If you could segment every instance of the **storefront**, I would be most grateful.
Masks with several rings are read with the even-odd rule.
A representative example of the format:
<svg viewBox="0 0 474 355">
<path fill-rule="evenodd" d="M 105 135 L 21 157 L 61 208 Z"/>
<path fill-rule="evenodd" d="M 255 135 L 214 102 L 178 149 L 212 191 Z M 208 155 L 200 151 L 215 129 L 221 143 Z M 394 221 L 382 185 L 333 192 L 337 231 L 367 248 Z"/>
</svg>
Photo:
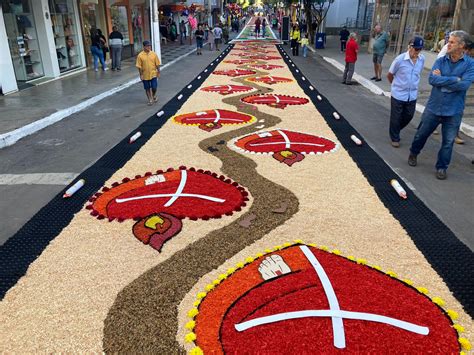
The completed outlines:
<svg viewBox="0 0 474 355">
<path fill-rule="evenodd" d="M 79 7 L 82 30 L 83 36 L 82 40 L 84 44 L 86 60 L 88 66 L 92 66 L 93 61 L 93 57 L 91 51 L 91 38 L 90 40 L 91 29 L 101 29 L 105 34 L 107 31 L 107 26 L 105 5 L 105 1 L 93 0 L 79 0 Z"/>
</svg>

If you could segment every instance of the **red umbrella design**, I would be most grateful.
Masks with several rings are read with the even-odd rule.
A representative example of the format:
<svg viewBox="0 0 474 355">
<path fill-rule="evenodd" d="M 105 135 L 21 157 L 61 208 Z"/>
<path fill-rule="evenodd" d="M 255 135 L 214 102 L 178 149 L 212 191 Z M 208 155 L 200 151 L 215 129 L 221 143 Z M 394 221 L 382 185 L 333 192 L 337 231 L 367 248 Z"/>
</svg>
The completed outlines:
<svg viewBox="0 0 474 355">
<path fill-rule="evenodd" d="M 209 92 L 214 92 L 218 93 L 222 95 L 226 95 L 235 93 L 240 92 L 245 92 L 253 90 L 254 88 L 249 86 L 237 85 L 213 85 L 215 86 L 210 86 L 202 88 L 201 89 L 202 91 Z"/>
<path fill-rule="evenodd" d="M 181 219 L 188 217 L 193 220 L 202 219 L 219 218 L 223 215 L 230 215 L 235 211 L 240 211 L 246 204 L 248 194 L 244 188 L 224 176 L 199 169 L 181 167 L 179 170 L 169 169 L 165 172 L 159 171 L 155 174 L 147 173 L 144 177 L 138 176 L 133 179 L 124 178 L 122 183 L 114 183 L 111 188 L 105 187 L 90 200 L 91 204 L 86 207 L 92 210 L 91 214 L 100 219 L 107 218 L 111 221 L 115 219 L 119 221 L 133 219 L 138 221 L 133 228 L 134 235 L 145 244 L 149 244 L 159 251 L 165 241 L 180 232 L 182 226 Z"/>
<path fill-rule="evenodd" d="M 240 59 L 238 60 L 225 60 L 224 63 L 240 65 L 248 64 L 253 63 L 257 62 L 256 61 L 251 59 Z"/>
<path fill-rule="evenodd" d="M 264 76 L 260 77 L 253 77 L 246 79 L 247 81 L 254 82 L 258 82 L 272 85 L 274 84 L 281 83 L 285 83 L 292 82 L 293 80 L 288 78 L 273 76 Z"/>
<path fill-rule="evenodd" d="M 270 154 L 277 160 L 290 166 L 295 163 L 303 160 L 305 155 L 321 154 L 336 151 L 339 145 L 333 141 L 323 137 L 287 130 L 278 129 L 265 132 L 261 132 L 238 138 L 232 142 L 232 147 L 239 151 L 247 153 Z"/>
<path fill-rule="evenodd" d="M 173 116 L 172 120 L 177 123 L 187 125 L 196 125 L 200 128 L 207 131 L 211 131 L 219 128 L 223 125 L 227 125 L 246 124 L 255 122 L 257 120 L 254 116 L 238 112 L 228 110 L 216 109 L 212 109 L 210 110 L 202 111 Z"/>
<path fill-rule="evenodd" d="M 401 354 L 431 353 L 442 354 L 460 353 L 458 334 L 446 313 L 428 297 L 405 283 L 373 268 L 307 245 L 295 245 L 260 257 L 229 275 L 201 299 L 197 308 L 194 332 L 197 337 L 194 343 L 206 354 L 238 354 L 243 353 L 290 354 L 334 354 L 344 352 L 348 353 L 383 354 L 389 349 Z"/>
<path fill-rule="evenodd" d="M 284 68 L 284 66 L 271 64 L 253 64 L 248 66 L 256 69 L 271 70 L 275 69 Z"/>
<path fill-rule="evenodd" d="M 213 74 L 218 75 L 226 75 L 232 77 L 246 76 L 256 74 L 256 72 L 252 70 L 244 69 L 231 69 L 227 70 L 218 70 L 213 72 Z"/>
<path fill-rule="evenodd" d="M 264 104 L 272 107 L 284 109 L 289 105 L 301 105 L 306 104 L 310 101 L 305 98 L 286 95 L 276 94 L 263 94 L 259 95 L 254 95 L 245 97 L 240 100 L 250 104 Z"/>
</svg>

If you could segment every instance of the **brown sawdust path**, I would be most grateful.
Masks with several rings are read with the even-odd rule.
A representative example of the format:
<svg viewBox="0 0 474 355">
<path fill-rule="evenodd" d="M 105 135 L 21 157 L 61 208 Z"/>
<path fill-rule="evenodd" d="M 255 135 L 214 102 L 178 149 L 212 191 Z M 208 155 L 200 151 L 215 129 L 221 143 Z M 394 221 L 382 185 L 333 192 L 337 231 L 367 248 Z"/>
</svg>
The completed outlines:
<svg viewBox="0 0 474 355">
<path fill-rule="evenodd" d="M 249 105 L 241 106 L 241 98 L 249 94 L 245 94 L 223 99 L 223 102 L 235 106 L 238 111 L 256 116 L 261 122 L 219 135 L 213 136 L 200 142 L 199 148 L 214 155 L 222 161 L 222 172 L 248 189 L 254 200 L 250 209 L 237 220 L 221 229 L 213 231 L 203 238 L 191 244 L 168 259 L 145 273 L 126 287 L 120 292 L 105 321 L 104 328 L 103 348 L 106 353 L 129 351 L 133 352 L 180 353 L 185 351 L 175 340 L 178 326 L 178 306 L 181 301 L 198 280 L 221 265 L 228 259 L 288 220 L 298 211 L 298 199 L 291 191 L 257 174 L 257 165 L 253 160 L 230 149 L 222 141 L 228 142 L 234 138 L 255 132 L 255 125 L 263 125 L 267 128 L 273 127 L 281 122 L 280 118 L 255 110 Z M 244 78 L 236 78 L 232 80 L 259 89 L 258 93 L 266 93 L 274 90 L 245 80 Z M 256 217 L 247 229 L 238 223 L 253 213 Z M 271 212 L 286 203 L 288 208 L 282 213 Z M 257 70 L 256 76 L 268 74 Z"/>
</svg>

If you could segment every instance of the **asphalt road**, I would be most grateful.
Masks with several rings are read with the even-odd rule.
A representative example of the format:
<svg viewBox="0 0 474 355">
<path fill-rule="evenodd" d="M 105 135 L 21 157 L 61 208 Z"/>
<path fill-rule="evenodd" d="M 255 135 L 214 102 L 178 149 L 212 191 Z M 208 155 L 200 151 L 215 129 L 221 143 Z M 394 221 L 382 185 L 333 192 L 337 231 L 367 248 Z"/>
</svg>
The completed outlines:
<svg viewBox="0 0 474 355">
<path fill-rule="evenodd" d="M 407 165 L 408 149 L 415 131 L 415 126 L 409 126 L 403 132 L 401 149 L 390 147 L 388 135 L 388 122 L 390 103 L 388 98 L 376 96 L 360 86 L 348 87 L 340 83 L 340 72 L 316 56 L 311 58 L 296 57 L 294 61 L 305 75 L 333 104 L 359 132 L 362 138 L 412 187 L 415 192 L 462 241 L 474 250 L 474 188 L 474 167 L 468 157 L 472 152 L 472 145 L 456 148 L 446 181 L 438 181 L 434 175 L 434 165 L 439 144 L 439 136 L 430 140 L 419 158 L 419 166 L 412 168 Z M 138 84 L 98 103 L 89 108 L 22 140 L 13 146 L 0 150 L 0 174 L 58 174 L 77 175 L 86 169 L 151 115 L 159 111 L 160 106 L 171 98 L 191 81 L 218 54 L 205 51 L 203 56 L 189 56 L 162 72 L 159 88 L 160 103 L 152 107 L 147 106 L 142 86 Z M 63 189 L 65 184 L 49 185 L 33 183 L 29 184 L 0 184 L 0 225 L 0 245 L 12 236 L 38 211 Z"/>
</svg>

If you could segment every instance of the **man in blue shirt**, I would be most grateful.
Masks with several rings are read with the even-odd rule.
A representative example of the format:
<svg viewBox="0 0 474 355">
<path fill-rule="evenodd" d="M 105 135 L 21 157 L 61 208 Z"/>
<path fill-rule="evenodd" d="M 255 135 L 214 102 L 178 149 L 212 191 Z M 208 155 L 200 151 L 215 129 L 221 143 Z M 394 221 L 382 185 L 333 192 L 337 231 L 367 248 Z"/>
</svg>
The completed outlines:
<svg viewBox="0 0 474 355">
<path fill-rule="evenodd" d="M 466 92 L 474 80 L 474 60 L 464 53 L 470 43 L 469 34 L 464 31 L 452 31 L 449 37 L 447 55 L 436 60 L 429 77 L 429 82 L 433 87 L 419 126 L 410 149 L 408 164 L 412 166 L 417 166 L 417 156 L 423 148 L 428 138 L 438 125 L 442 124 L 442 142 L 436 165 L 436 177 L 441 180 L 446 179 L 447 175 L 446 171 L 450 163 L 454 141 L 460 126 L 464 108 Z"/>
<path fill-rule="evenodd" d="M 409 42 L 408 51 L 397 56 L 391 65 L 387 77 L 388 81 L 392 84 L 391 89 L 391 108 L 389 132 L 392 146 L 398 148 L 400 145 L 400 131 L 407 126 L 412 119 L 415 113 L 417 96 L 420 77 L 424 67 L 425 57 L 420 53 L 423 48 L 424 42 L 422 37 L 415 37 Z"/>
<path fill-rule="evenodd" d="M 370 80 L 381 81 L 382 71 L 382 62 L 384 55 L 387 51 L 390 42 L 388 34 L 386 32 L 382 31 L 382 27 L 379 25 L 375 25 L 374 30 L 375 36 L 372 49 L 373 53 L 373 58 L 374 70 L 375 76 Z"/>
</svg>

